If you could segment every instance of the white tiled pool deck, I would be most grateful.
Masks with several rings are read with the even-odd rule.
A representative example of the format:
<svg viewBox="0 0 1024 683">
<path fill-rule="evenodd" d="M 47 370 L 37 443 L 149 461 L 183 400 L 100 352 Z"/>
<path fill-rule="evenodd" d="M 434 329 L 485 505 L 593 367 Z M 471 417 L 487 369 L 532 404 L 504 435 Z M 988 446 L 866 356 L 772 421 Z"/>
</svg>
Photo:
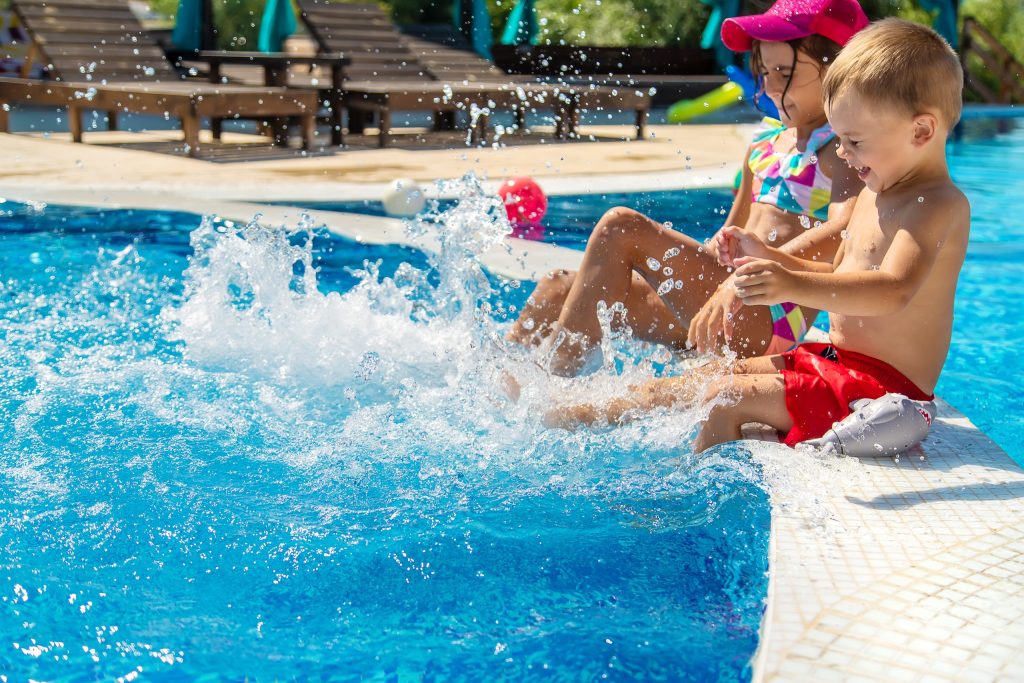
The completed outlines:
<svg viewBox="0 0 1024 683">
<path fill-rule="evenodd" d="M 773 505 L 769 594 L 754 671 L 754 681 L 1024 681 L 1024 472 L 1001 449 L 951 406 L 940 401 L 938 418 L 924 443 L 899 457 L 861 460 L 862 476 L 825 502 L 839 530 L 830 534 L 808 527 L 804 518 Z"/>
<path fill-rule="evenodd" d="M 862 460 L 848 485 L 824 492 L 821 502 L 831 518 L 827 531 L 773 497 L 768 600 L 753 666 L 753 681 L 1024 681 L 1024 470 L 954 408 L 940 401 L 939 415 L 926 442 L 900 457 Z M 156 187 L 88 188 L 83 183 L 31 182 L 24 176 L 9 184 L 0 176 L 0 197 L 92 206 L 194 211 L 245 222 L 260 211 L 269 224 L 295 224 L 301 209 L 221 200 L 192 193 L 189 201 Z M 490 269 L 511 277 L 533 279 L 556 267 L 574 267 L 581 253 L 513 239 L 510 249 L 495 249 L 483 259 Z M 431 249 L 431 243 L 410 241 L 396 220 L 314 211 L 311 218 L 342 235 L 374 243 L 398 242 Z M 606 175 L 599 183 L 576 178 L 547 179 L 548 192 L 638 188 L 643 179 Z M 719 171 L 707 168 L 673 180 L 675 187 L 698 182 Z M 777 444 L 764 443 L 754 449 L 785 449 Z M 783 458 L 809 457 L 786 449 Z M 380 192 L 376 187 L 366 188 L 368 197 Z"/>
</svg>

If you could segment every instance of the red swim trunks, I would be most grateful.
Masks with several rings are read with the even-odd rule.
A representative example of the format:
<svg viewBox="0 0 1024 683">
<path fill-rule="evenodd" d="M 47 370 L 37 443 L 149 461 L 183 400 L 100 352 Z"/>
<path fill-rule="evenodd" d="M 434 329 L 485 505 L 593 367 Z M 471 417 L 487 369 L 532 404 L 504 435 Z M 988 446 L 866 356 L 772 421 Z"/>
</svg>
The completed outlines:
<svg viewBox="0 0 1024 683">
<path fill-rule="evenodd" d="M 792 447 L 797 443 L 822 436 L 836 423 L 850 414 L 849 402 L 864 398 L 875 399 L 887 393 L 900 393 L 914 400 L 932 400 L 934 396 L 926 394 L 891 365 L 868 356 L 824 343 L 805 343 L 782 355 L 786 366 L 782 372 L 785 388 L 785 404 L 795 426 L 784 436 L 783 443 Z"/>
</svg>

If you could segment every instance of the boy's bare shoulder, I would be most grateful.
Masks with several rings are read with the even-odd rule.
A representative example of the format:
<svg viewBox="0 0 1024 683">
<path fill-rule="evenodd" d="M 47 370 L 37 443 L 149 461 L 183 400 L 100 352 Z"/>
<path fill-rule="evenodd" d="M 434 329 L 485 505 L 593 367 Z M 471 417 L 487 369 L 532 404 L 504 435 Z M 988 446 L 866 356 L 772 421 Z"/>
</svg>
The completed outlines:
<svg viewBox="0 0 1024 683">
<path fill-rule="evenodd" d="M 951 182 L 943 182 L 918 191 L 909 193 L 905 200 L 905 211 L 901 212 L 903 216 L 903 224 L 909 228 L 944 234 L 968 233 L 970 223 L 970 204 L 964 193 Z"/>
</svg>

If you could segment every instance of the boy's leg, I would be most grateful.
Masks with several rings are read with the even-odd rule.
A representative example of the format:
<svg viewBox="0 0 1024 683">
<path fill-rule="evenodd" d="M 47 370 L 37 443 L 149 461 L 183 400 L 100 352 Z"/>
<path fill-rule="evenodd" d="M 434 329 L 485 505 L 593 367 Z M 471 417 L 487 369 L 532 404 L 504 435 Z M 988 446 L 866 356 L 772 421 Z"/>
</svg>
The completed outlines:
<svg viewBox="0 0 1024 683">
<path fill-rule="evenodd" d="M 786 408 L 784 380 L 780 372 L 784 365 L 781 357 L 777 355 L 739 361 L 735 374 L 716 381 L 705 395 L 705 400 L 725 399 L 712 407 L 694 442 L 694 452 L 701 452 L 714 445 L 742 437 L 741 428 L 743 424 L 754 422 L 766 424 L 781 432 L 787 432 L 792 428 L 793 422 Z"/>
<path fill-rule="evenodd" d="M 684 407 L 692 405 L 704 395 L 706 399 L 713 397 L 725 387 L 731 387 L 734 379 L 755 376 L 781 377 L 778 373 L 784 366 L 781 356 L 770 356 L 742 360 L 734 363 L 719 358 L 679 376 L 656 378 L 641 384 L 631 386 L 625 395 L 600 404 L 587 403 L 571 405 L 561 405 L 547 412 L 543 422 L 550 427 L 573 429 L 583 424 L 591 424 L 597 421 L 620 422 L 631 413 L 641 413 L 662 407 Z M 705 390 L 712 378 L 718 377 L 711 390 Z"/>
</svg>

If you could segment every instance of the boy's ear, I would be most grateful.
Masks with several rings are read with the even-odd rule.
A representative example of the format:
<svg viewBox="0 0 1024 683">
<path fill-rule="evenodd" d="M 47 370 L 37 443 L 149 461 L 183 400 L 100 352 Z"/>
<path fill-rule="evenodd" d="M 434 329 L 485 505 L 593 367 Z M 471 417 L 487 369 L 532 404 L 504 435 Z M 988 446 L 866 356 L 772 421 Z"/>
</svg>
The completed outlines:
<svg viewBox="0 0 1024 683">
<path fill-rule="evenodd" d="M 914 117 L 914 141 L 915 145 L 923 145 L 928 143 L 935 138 L 938 128 L 938 119 L 934 114 L 928 113 L 919 114 Z"/>
</svg>

